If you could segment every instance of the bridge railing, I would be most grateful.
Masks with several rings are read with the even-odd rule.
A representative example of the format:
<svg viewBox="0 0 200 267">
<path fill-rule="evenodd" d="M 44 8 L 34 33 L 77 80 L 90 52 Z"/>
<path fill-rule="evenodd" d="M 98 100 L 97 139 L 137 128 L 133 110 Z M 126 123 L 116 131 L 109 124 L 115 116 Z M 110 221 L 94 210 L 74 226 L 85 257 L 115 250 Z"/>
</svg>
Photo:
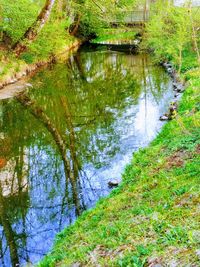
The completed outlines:
<svg viewBox="0 0 200 267">
<path fill-rule="evenodd" d="M 122 13 L 118 13 L 115 18 L 114 17 L 112 23 L 124 23 L 128 24 L 135 23 L 142 23 L 148 21 L 150 17 L 150 13 L 149 10 L 145 11 L 141 10 L 138 10 L 134 11 L 126 11 Z"/>
</svg>

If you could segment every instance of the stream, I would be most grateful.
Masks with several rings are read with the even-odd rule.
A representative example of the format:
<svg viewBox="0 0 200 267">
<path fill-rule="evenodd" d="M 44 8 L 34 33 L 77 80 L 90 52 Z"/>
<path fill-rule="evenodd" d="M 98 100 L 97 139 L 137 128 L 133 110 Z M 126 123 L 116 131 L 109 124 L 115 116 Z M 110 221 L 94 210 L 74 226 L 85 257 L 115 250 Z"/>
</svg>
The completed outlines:
<svg viewBox="0 0 200 267">
<path fill-rule="evenodd" d="M 64 62 L 51 65 L 35 74 L 28 82 L 32 85 L 24 93 L 12 98 L 7 98 L 0 100 L 0 267 L 24 266 L 28 263 L 37 263 L 52 247 L 56 234 L 76 220 L 83 210 L 93 207 L 99 199 L 109 194 L 112 189 L 108 185 L 109 181 L 120 180 L 125 167 L 130 161 L 134 152 L 140 148 L 148 145 L 158 134 L 163 124 L 159 119 L 160 115 L 166 112 L 173 97 L 172 81 L 162 68 L 154 65 L 152 59 L 147 54 L 133 55 L 127 52 L 111 51 L 104 48 L 92 49 L 84 48 L 72 55 Z"/>
</svg>

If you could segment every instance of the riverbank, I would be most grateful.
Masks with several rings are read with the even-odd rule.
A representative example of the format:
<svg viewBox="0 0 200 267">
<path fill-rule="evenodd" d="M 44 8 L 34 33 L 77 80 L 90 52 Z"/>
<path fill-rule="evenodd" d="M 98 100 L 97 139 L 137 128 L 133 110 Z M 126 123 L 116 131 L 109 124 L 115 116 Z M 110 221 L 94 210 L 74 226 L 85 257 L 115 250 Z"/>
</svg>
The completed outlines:
<svg viewBox="0 0 200 267">
<path fill-rule="evenodd" d="M 14 83 L 29 75 L 30 75 L 40 68 L 45 66 L 58 60 L 65 59 L 68 57 L 70 52 L 72 51 L 76 52 L 82 43 L 82 41 L 74 38 L 74 40 L 73 40 L 60 51 L 55 54 L 50 56 L 45 59 L 39 60 L 32 64 L 29 64 L 24 61 L 20 60 L 19 60 L 15 58 L 7 63 L 10 67 L 5 74 L 1 75 L 0 78 L 0 89 L 1 89 L 6 86 Z M 6 63 L 4 67 L 5 68 L 7 68 Z"/>
<path fill-rule="evenodd" d="M 1 35 L 0 44 L 0 89 L 7 85 L 12 84 L 33 73 L 39 68 L 48 64 L 67 57 L 70 51 L 78 49 L 84 38 L 77 38 L 71 35 L 69 32 L 70 21 L 63 9 L 61 8 L 62 4 L 58 1 L 50 0 L 43 3 L 41 0 L 41 3 L 34 3 L 30 4 L 30 9 L 27 8 L 28 2 L 21 3 L 24 8 L 18 9 L 17 3 L 2 1 L 2 15 L 4 18 L 2 25 L 3 30 Z M 12 14 L 12 20 L 5 19 Z M 19 21 L 18 17 L 23 17 L 23 19 Z"/>
<path fill-rule="evenodd" d="M 175 120 L 168 122 L 156 139 L 148 148 L 142 149 L 134 155 L 132 162 L 126 167 L 121 185 L 106 198 L 99 201 L 95 208 L 81 215 L 74 225 L 66 229 L 58 235 L 53 250 L 39 265 L 40 267 L 47 266 L 153 266 L 157 264 L 164 266 L 200 266 L 200 253 L 199 246 L 200 240 L 199 223 L 200 219 L 199 215 L 200 193 L 199 181 L 200 175 L 200 105 L 200 97 L 199 93 L 200 81 L 200 70 L 196 68 L 183 73 L 181 78 L 187 80 L 187 88 L 179 104 L 178 113 Z"/>
</svg>

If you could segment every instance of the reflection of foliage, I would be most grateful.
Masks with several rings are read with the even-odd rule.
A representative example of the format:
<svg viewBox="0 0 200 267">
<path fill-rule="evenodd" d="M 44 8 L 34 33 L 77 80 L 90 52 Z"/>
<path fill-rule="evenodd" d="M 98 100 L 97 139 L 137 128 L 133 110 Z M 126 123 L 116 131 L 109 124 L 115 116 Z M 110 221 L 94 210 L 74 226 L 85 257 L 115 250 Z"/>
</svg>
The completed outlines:
<svg viewBox="0 0 200 267">
<path fill-rule="evenodd" d="M 19 193 L 17 196 L 16 194 L 11 196 L 8 197 L 10 198 L 4 198 L 4 204 L 6 208 L 8 217 L 11 224 L 15 222 L 20 219 L 22 214 L 26 215 L 28 208 L 29 197 L 28 190 L 25 192 L 19 192 Z"/>
<path fill-rule="evenodd" d="M 163 81 L 165 76 L 161 75 L 157 68 L 153 68 L 149 69 L 146 57 L 136 57 L 114 53 L 99 52 L 95 53 L 88 53 L 78 54 L 70 59 L 66 65 L 58 64 L 51 70 L 39 73 L 33 80 L 35 90 L 31 90 L 29 94 L 31 98 L 35 100 L 39 107 L 40 105 L 65 138 L 67 143 L 69 143 L 69 135 L 68 122 L 70 120 L 75 132 L 76 138 L 76 149 L 79 156 L 79 161 L 84 162 L 99 162 L 98 154 L 109 148 L 108 154 L 113 155 L 117 150 L 118 136 L 113 124 L 116 118 L 120 117 L 128 106 L 136 103 L 142 87 L 145 83 L 150 93 L 159 99 L 162 94 L 162 84 L 168 81 Z M 3 114 L 5 123 L 2 127 L 8 136 L 15 136 L 15 140 L 10 151 L 16 151 L 19 144 L 29 145 L 33 143 L 41 146 L 50 143 L 55 147 L 50 140 L 51 136 L 43 129 L 42 125 L 32 118 L 28 111 L 21 109 L 20 104 L 13 101 L 11 106 L 3 102 Z M 61 108 L 61 97 L 64 97 L 69 103 L 70 117 L 65 114 L 64 107 Z M 53 74 L 56 79 L 51 79 Z M 11 126 L 15 126 L 15 129 Z"/>
<path fill-rule="evenodd" d="M 140 90 L 139 84 L 136 88 L 135 78 L 131 74 L 126 65 L 126 56 L 120 61 L 121 56 L 111 55 L 104 53 L 94 53 L 74 57 L 67 63 L 68 71 L 63 71 L 63 65 L 59 65 L 54 68 L 54 73 L 55 77 L 61 77 L 55 81 L 51 79 L 46 75 L 43 79 L 45 82 L 45 89 L 41 90 L 44 86 L 39 84 L 40 90 L 31 91 L 30 97 L 35 99 L 42 106 L 52 119 L 63 134 L 66 132 L 66 121 L 71 120 L 76 132 L 76 138 L 78 141 L 77 153 L 82 157 L 84 162 L 94 160 L 98 154 L 103 151 L 106 146 L 109 147 L 109 142 L 114 140 L 110 136 L 117 138 L 117 133 L 112 129 L 112 124 L 116 118 L 122 114 L 127 105 L 126 97 L 131 97 L 134 102 Z M 60 107 L 60 99 L 63 93 L 69 102 L 71 118 L 67 118 Z M 97 142 L 101 135 L 104 136 L 104 142 Z M 60 118 L 62 118 L 62 124 L 60 124 Z M 40 74 L 36 79 L 40 78 Z M 37 87 L 37 79 L 35 83 Z"/>
<path fill-rule="evenodd" d="M 23 110 L 20 104 L 14 100 L 10 103 L 2 100 L 1 106 L 3 111 L 2 120 L 0 124 L 2 130 L 6 138 L 0 139 L 0 148 L 6 158 L 11 158 L 19 153 L 20 147 L 26 146 L 27 147 L 34 143 L 34 144 L 39 143 L 39 144 L 43 141 L 43 136 L 42 132 L 44 131 L 38 123 L 37 121 L 33 120 L 31 114 L 27 110 Z M 45 143 L 50 140 L 48 139 L 49 135 L 45 134 L 45 139 L 46 139 Z M 30 129 L 35 129 L 35 131 L 30 131 Z"/>
</svg>

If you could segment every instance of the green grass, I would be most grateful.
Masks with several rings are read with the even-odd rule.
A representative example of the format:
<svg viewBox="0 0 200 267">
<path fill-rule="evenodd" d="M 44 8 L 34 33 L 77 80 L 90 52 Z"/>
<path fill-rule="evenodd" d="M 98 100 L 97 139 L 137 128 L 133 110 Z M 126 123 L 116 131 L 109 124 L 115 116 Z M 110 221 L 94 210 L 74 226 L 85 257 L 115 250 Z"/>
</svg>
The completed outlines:
<svg viewBox="0 0 200 267">
<path fill-rule="evenodd" d="M 75 40 L 76 39 L 69 35 L 66 29 L 69 25 L 67 21 L 64 21 L 64 20 L 59 23 L 51 20 L 44 26 L 43 30 L 39 33 L 38 37 L 34 42 L 29 45 L 28 44 L 28 48 L 26 52 L 22 54 L 20 58 L 24 60 L 25 62 L 29 64 L 48 59 L 49 56 L 56 55 L 60 53 L 58 52 L 64 51 L 66 47 L 75 41 Z M 55 31 L 56 33 L 56 39 L 55 36 Z"/>
<path fill-rule="evenodd" d="M 188 87 L 181 101 L 177 118 L 165 125 L 162 131 L 149 147 L 141 150 L 135 154 L 131 163 L 127 166 L 123 176 L 123 181 L 119 188 L 115 189 L 108 197 L 99 201 L 94 209 L 84 212 L 75 223 L 57 236 L 55 244 L 50 254 L 45 257 L 39 265 L 40 267 L 55 266 L 71 266 L 75 263 L 85 266 L 131 266 L 140 267 L 158 263 L 169 267 L 173 262 L 180 266 L 200 266 L 200 258 L 199 254 L 200 244 L 200 137 L 200 70 L 195 69 L 184 74 L 188 80 Z"/>
<path fill-rule="evenodd" d="M 18 59 L 13 55 L 15 54 L 10 53 L 7 51 L 0 51 L 0 81 L 7 77 L 12 77 L 14 73 L 18 72 L 21 66 L 25 64 L 23 60 Z"/>
<path fill-rule="evenodd" d="M 27 48 L 24 53 L 21 54 L 20 57 L 16 57 L 14 53 L 13 54 L 11 50 L 7 51 L 6 49 L 0 50 L 0 82 L 7 80 L 7 78 L 14 76 L 18 71 L 26 68 L 28 64 L 33 64 L 39 62 L 47 62 L 52 56 L 56 56 L 63 52 L 77 40 L 69 34 L 68 29 L 70 22 L 63 11 L 58 12 L 57 6 L 59 2 L 56 1 L 52 11 L 50 17 L 47 22 L 38 35 L 34 41 L 30 43 L 25 40 L 24 43 Z M 26 7 L 28 0 L 22 0 L 17 4 L 9 0 L 9 4 L 10 5 L 6 6 L 6 1 L 3 1 L 5 9 L 9 11 L 14 22 L 19 16 L 23 18 L 22 20 L 18 20 L 18 24 L 7 27 L 7 19 L 3 24 L 3 30 L 8 28 L 14 32 L 16 36 L 14 37 L 12 36 L 12 32 L 7 32 L 10 36 L 15 41 L 19 39 L 23 36 L 25 29 L 29 26 L 36 20 L 36 16 L 31 13 L 41 10 L 40 9 L 44 4 L 44 0 L 37 0 L 34 4 L 38 9 L 37 11 L 30 9 L 28 12 Z M 15 9 L 15 13 L 11 12 Z M 54 37 L 56 32 L 56 38 Z M 19 31 L 16 30 L 19 28 Z"/>
<path fill-rule="evenodd" d="M 25 0 L 19 0 L 15 1 L 11 0 L 0 0 L 0 8 L 1 16 L 0 25 L 0 29 L 6 32 L 7 34 L 11 39 L 13 44 L 20 39 L 29 27 L 33 24 L 37 17 L 40 10 L 43 6 L 45 2 L 45 0 L 37 0 L 33 1 Z"/>
<path fill-rule="evenodd" d="M 100 33 L 96 39 L 92 40 L 92 43 L 98 43 L 107 41 L 122 40 L 134 40 L 137 32 L 129 29 L 125 29 L 121 28 L 123 29 L 110 29 L 104 30 L 101 34 Z"/>
<path fill-rule="evenodd" d="M 51 15 L 49 19 L 43 28 L 39 33 L 35 41 L 27 45 L 27 51 L 20 56 L 25 62 L 29 64 L 48 59 L 49 56 L 56 55 L 65 50 L 65 48 L 74 42 L 75 38 L 71 36 L 68 31 L 69 26 L 71 22 L 65 15 L 63 11 L 58 12 L 56 3 L 52 10 Z M 56 32 L 56 38 L 54 37 Z"/>
</svg>

